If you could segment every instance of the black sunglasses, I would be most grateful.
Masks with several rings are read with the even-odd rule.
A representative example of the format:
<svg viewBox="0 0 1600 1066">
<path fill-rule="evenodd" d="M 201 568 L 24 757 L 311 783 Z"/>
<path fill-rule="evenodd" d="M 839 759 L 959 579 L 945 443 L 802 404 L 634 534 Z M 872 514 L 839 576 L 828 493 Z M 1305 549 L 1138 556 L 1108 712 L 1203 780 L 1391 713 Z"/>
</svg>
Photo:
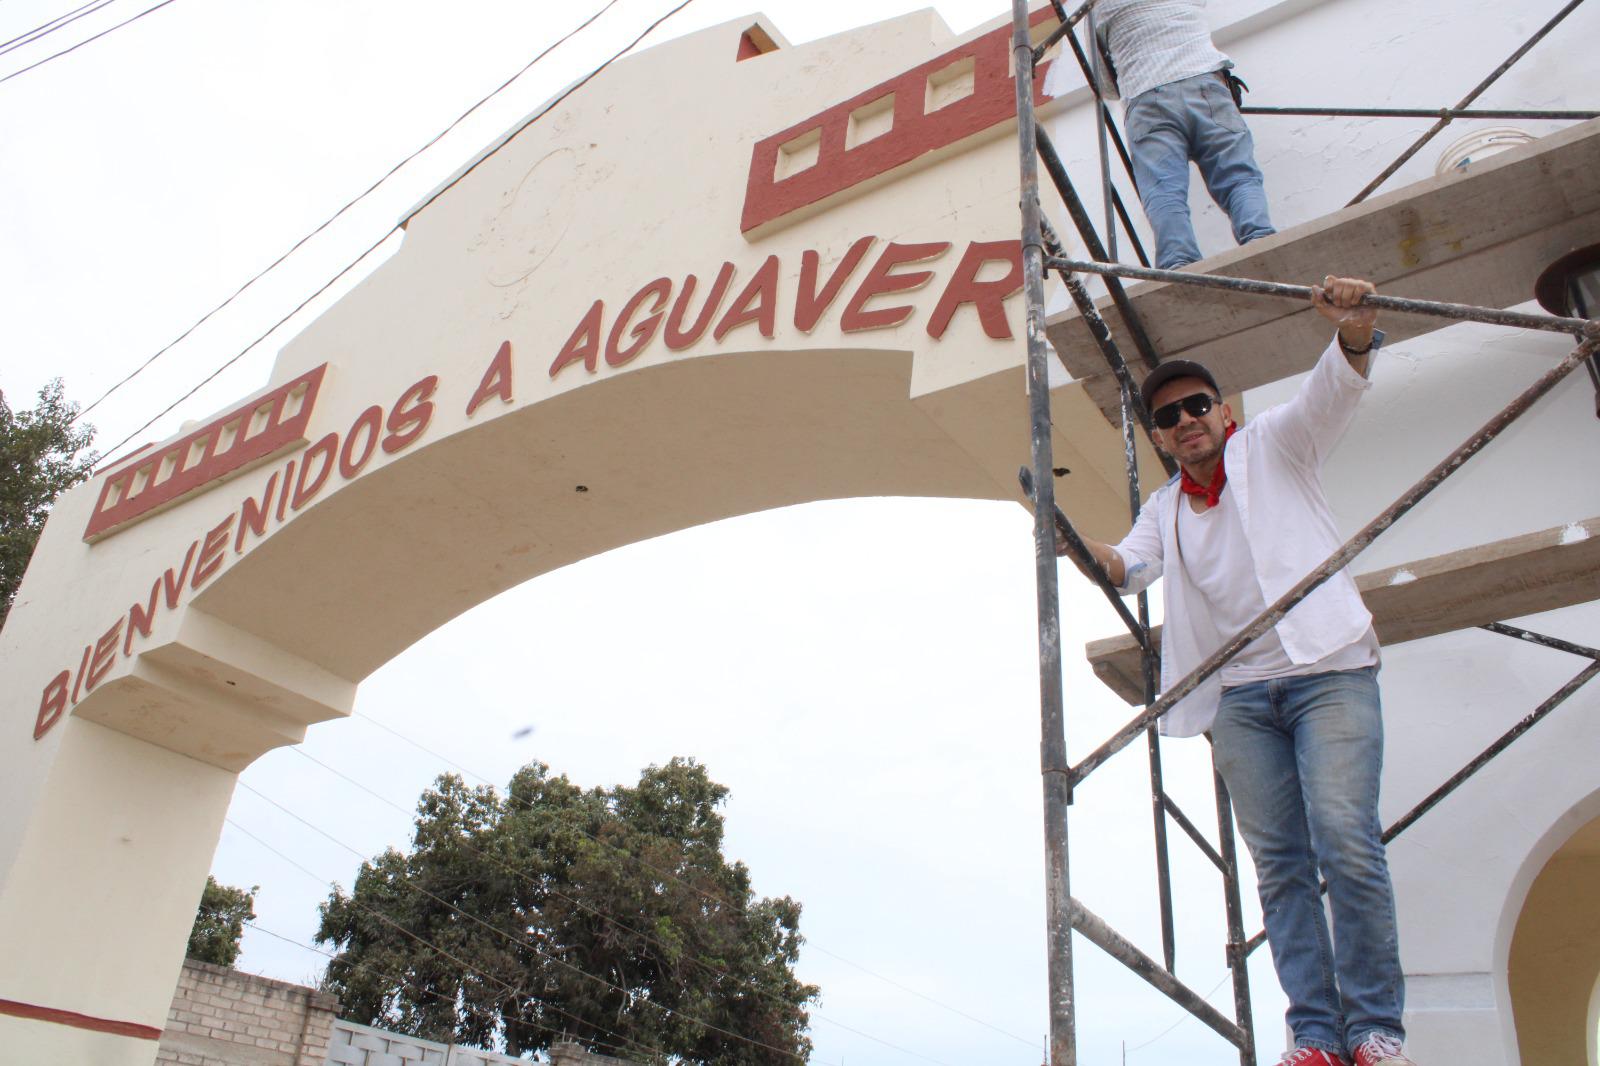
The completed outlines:
<svg viewBox="0 0 1600 1066">
<path fill-rule="evenodd" d="M 1174 428 L 1179 422 L 1184 411 L 1194 418 L 1202 418 L 1212 410 L 1216 400 L 1209 394 L 1200 393 L 1187 396 L 1157 409 L 1151 413 L 1152 422 L 1156 427 L 1164 430 Z"/>
</svg>

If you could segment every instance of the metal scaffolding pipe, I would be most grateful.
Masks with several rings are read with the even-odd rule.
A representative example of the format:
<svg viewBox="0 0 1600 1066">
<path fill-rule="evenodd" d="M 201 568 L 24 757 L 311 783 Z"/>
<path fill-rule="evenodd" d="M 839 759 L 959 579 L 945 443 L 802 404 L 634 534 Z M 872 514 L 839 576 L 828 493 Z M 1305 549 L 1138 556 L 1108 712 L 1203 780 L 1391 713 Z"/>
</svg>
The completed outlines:
<svg viewBox="0 0 1600 1066">
<path fill-rule="evenodd" d="M 1147 748 L 1154 844 L 1164 963 L 1169 972 L 1176 972 L 1176 936 L 1171 877 L 1166 809 L 1170 801 L 1166 793 L 1158 729 L 1151 727 L 1147 732 Z M 1134 394 L 1131 381 L 1124 372 L 1119 387 L 1120 421 L 1131 521 L 1137 523 L 1142 504 L 1135 431 Z M 1138 623 L 1145 638 L 1140 647 L 1141 673 L 1146 704 L 1153 699 L 1157 686 L 1155 665 L 1156 657 L 1149 640 L 1149 610 L 1147 593 L 1141 592 L 1136 599 Z M 1076 283 L 1076 277 L 1063 275 L 1071 283 Z"/>
<path fill-rule="evenodd" d="M 1055 549 L 1053 467 L 1048 372 L 1049 342 L 1045 332 L 1043 283 L 1044 253 L 1037 168 L 1032 51 L 1027 0 L 1012 0 L 1012 40 L 1020 164 L 1022 255 L 1026 306 L 1027 370 L 1032 459 L 1036 498 L 1034 530 L 1041 720 L 1041 775 L 1046 863 L 1046 901 L 1049 1044 L 1049 1066 L 1077 1066 L 1075 1001 L 1072 953 L 1072 901 L 1070 891 L 1067 817 L 1070 793 L 1064 723 L 1058 579 Z"/>
<path fill-rule="evenodd" d="M 1515 109 L 1509 110 L 1440 108 L 1436 109 L 1287 107 L 1250 105 L 1239 108 L 1244 115 L 1367 118 L 1436 118 L 1446 122 L 1456 119 L 1580 121 L 1600 117 L 1600 111 Z"/>
<path fill-rule="evenodd" d="M 1179 981 L 1077 900 L 1072 899 L 1073 926 L 1086 938 L 1226 1039 L 1241 1051 L 1251 1043 L 1250 1035 L 1245 1029 L 1228 1019 L 1202 997 Z"/>
<path fill-rule="evenodd" d="M 1038 153 L 1090 255 L 1099 260 L 1109 259 L 1089 217 L 1052 142 L 1043 129 L 1035 127 L 1035 137 Z M 1107 289 L 1141 357 L 1150 368 L 1157 366 L 1160 360 L 1138 314 L 1127 297 L 1119 278 L 1110 275 L 1106 282 Z"/>
<path fill-rule="evenodd" d="M 1148 434 L 1153 428 L 1150 414 L 1115 340 L 1082 282 L 1072 273 L 1058 270 L 1058 274 L 1105 359 L 1127 397 L 1134 417 Z M 1047 218 L 1040 217 L 1048 259 L 1060 250 L 1060 242 Z M 1176 462 L 1158 449 L 1157 453 L 1169 475 L 1176 473 Z M 1137 478 L 1136 452 L 1134 456 L 1130 477 Z M 1138 490 L 1131 490 L 1136 496 Z"/>
<path fill-rule="evenodd" d="M 1287 614 L 1300 601 L 1344 567 L 1382 533 L 1576 369 L 1600 347 L 1600 323 L 1585 324 L 1595 335 L 1582 343 L 1498 413 L 1319 566 L 1275 602 L 1252 622 L 1070 771 L 1070 782 L 1073 787 L 1134 739 L 1143 730 Z"/>
<path fill-rule="evenodd" d="M 1361 305 L 1403 313 L 1570 334 L 1582 338 L 1591 326 L 1591 320 L 1520 312 L 1462 304 L 1412 299 L 1378 294 L 1366 294 Z M 1309 301 L 1312 295 L 1311 287 L 1243 278 L 1132 266 L 1110 262 L 1088 261 L 1051 257 L 1047 265 L 1056 269 L 1219 289 L 1244 293 Z"/>
<path fill-rule="evenodd" d="M 1386 844 L 1408 828 L 1462 784 L 1593 678 L 1600 673 L 1600 660 L 1596 660 L 1569 681 L 1531 713 L 1526 716 L 1383 833 L 1382 840 Z"/>
<path fill-rule="evenodd" d="M 1079 567 L 1100 589 L 1126 626 L 1130 634 L 1146 653 L 1150 651 L 1147 627 L 1140 625 L 1112 584 L 1106 571 L 1093 556 L 1083 539 L 1058 506 L 1053 508 L 1056 532 Z M 1038 502 L 1033 474 L 1027 467 L 1020 467 L 1019 482 L 1026 496 L 1038 507 Z"/>
<path fill-rule="evenodd" d="M 1191 839 L 1202 853 L 1225 875 L 1228 871 L 1226 863 L 1217 851 L 1170 797 L 1164 796 L 1164 805 L 1167 811 Z"/>
<path fill-rule="evenodd" d="M 1072 31 L 1076 24 L 1084 19 L 1098 0 L 1087 0 L 1070 14 L 1066 14 L 1060 0 L 1050 0 L 1058 19 L 1058 25 L 1033 51 L 1033 60 L 1036 65 L 1042 62 L 1046 53 Z"/>
<path fill-rule="evenodd" d="M 1226 956 L 1232 979 L 1237 1023 L 1247 1033 L 1253 1033 L 1253 1018 L 1248 979 L 1246 942 L 1243 927 L 1243 910 L 1230 795 L 1220 771 L 1216 768 L 1213 751 L 1213 775 L 1219 837 L 1219 850 L 1224 862 L 1224 897 L 1227 928 Z M 1239 1045 L 1241 1066 L 1255 1066 L 1254 1039 Z"/>
<path fill-rule="evenodd" d="M 1501 623 L 1487 623 L 1479 627 L 1485 630 L 1585 658 L 1600 659 L 1600 649 L 1591 648 Z"/>
</svg>

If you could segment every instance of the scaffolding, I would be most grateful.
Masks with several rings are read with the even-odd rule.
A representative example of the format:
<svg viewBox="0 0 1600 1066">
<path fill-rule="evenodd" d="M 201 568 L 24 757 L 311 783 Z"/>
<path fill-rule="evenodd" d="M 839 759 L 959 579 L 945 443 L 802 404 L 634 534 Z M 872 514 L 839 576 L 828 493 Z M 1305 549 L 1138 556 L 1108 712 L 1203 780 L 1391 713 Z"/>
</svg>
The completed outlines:
<svg viewBox="0 0 1600 1066">
<path fill-rule="evenodd" d="M 1130 610 L 1055 500 L 1047 365 L 1053 349 L 1046 332 L 1044 278 L 1052 270 L 1062 283 L 1118 385 L 1130 515 L 1137 520 L 1141 499 L 1136 426 L 1152 426 L 1128 362 L 1080 275 L 1099 275 L 1140 363 L 1153 369 L 1162 359 L 1121 281 L 1131 279 L 1219 289 L 1307 302 L 1310 288 L 1253 279 L 1151 269 L 1126 206 L 1111 180 L 1110 155 L 1116 153 L 1131 178 L 1133 164 L 1074 29 L 1095 3 L 1089 0 L 1069 13 L 1060 0 L 1050 0 L 1057 25 L 1035 44 L 1026 0 L 1012 0 L 1021 201 L 1023 269 L 1032 463 L 1018 473 L 1024 491 L 1034 502 L 1046 869 L 1049 1066 L 1077 1066 L 1073 931 L 1079 933 L 1201 1021 L 1238 1050 L 1241 1066 L 1255 1066 L 1255 1041 L 1246 961 L 1265 940 L 1264 932 L 1245 936 L 1231 804 L 1222 777 L 1213 769 L 1217 842 L 1213 844 L 1165 790 L 1156 723 L 1161 716 L 1338 571 L 1581 365 L 1593 370 L 1600 343 L 1600 321 L 1373 294 L 1364 303 L 1400 313 L 1570 334 L 1576 346 L 1301 581 L 1184 678 L 1157 695 L 1158 642 L 1150 625 L 1146 594 Z M 1158 962 L 1088 909 L 1071 891 L 1067 812 L 1076 786 L 1142 735 L 1146 738 L 1162 948 Z M 1056 547 L 1058 539 L 1111 604 L 1126 628 L 1139 663 L 1133 685 L 1144 708 L 1077 764 L 1067 760 Z M 1230 1018 L 1177 978 L 1168 823 L 1182 831 L 1222 877 L 1235 1012 Z M 1048 136 L 1037 121 L 1034 102 L 1035 65 L 1060 43 L 1071 48 L 1093 92 L 1107 232 L 1103 241 Z M 1351 108 L 1243 108 L 1244 114 L 1352 117 L 1435 117 L 1436 123 L 1350 202 L 1363 202 L 1455 118 L 1590 119 L 1600 112 L 1473 110 L 1471 104 L 1583 1 L 1572 0 L 1457 105 L 1439 110 Z M 1600 651 L 1495 621 L 1475 623 L 1487 631 L 1583 658 L 1587 666 L 1382 833 L 1387 844 L 1600 673 Z M 1041 161 L 1090 258 L 1071 258 L 1042 210 L 1038 169 Z M 1118 263 L 1115 244 L 1119 224 L 1140 265 Z"/>
</svg>

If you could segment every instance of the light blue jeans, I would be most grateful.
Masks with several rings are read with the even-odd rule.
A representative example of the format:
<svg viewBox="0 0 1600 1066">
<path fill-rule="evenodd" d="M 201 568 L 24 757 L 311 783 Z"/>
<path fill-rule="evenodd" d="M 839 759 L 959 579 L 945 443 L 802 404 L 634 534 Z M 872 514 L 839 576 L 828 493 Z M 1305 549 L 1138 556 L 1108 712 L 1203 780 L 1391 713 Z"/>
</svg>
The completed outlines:
<svg viewBox="0 0 1600 1066">
<path fill-rule="evenodd" d="M 1276 232 L 1271 224 L 1261 173 L 1253 157 L 1253 139 L 1225 84 L 1214 74 L 1203 74 L 1162 85 L 1139 94 L 1127 103 L 1125 119 L 1135 177 L 1143 206 L 1156 238 L 1158 268 L 1173 269 L 1200 260 L 1189 208 L 1189 162 L 1196 162 L 1212 198 L 1228 215 L 1236 241 L 1241 244 Z"/>
<path fill-rule="evenodd" d="M 1376 668 L 1272 679 L 1224 689 L 1212 733 L 1216 763 L 1232 797 L 1240 829 L 1255 863 L 1266 930 L 1278 977 L 1290 1004 L 1286 1017 L 1296 1045 L 1343 1053 L 1376 1031 L 1402 1038 L 1403 979 L 1399 961 L 1394 899 L 1377 813 L 1383 740 Z M 1334 935 L 1330 933 L 1319 891 L 1319 870 L 1328 883 Z"/>
</svg>

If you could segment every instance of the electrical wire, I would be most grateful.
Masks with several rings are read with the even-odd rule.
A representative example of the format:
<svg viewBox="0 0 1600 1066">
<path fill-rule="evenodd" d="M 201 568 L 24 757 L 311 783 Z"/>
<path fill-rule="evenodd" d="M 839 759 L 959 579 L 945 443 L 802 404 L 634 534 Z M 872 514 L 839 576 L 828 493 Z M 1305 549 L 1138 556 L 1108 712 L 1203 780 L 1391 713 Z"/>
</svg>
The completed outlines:
<svg viewBox="0 0 1600 1066">
<path fill-rule="evenodd" d="M 1134 1047 L 1124 1049 L 1123 1055 L 1136 1053 L 1154 1044 L 1164 1038 L 1186 1022 L 1191 1020 L 1195 1017 L 1192 1013 L 1185 1012 L 1170 1026 L 1155 1036 Z M 1200 998 L 1207 1000 L 1219 990 L 1232 976 L 1230 970 L 1208 991 Z"/>
<path fill-rule="evenodd" d="M 519 987 L 514 986 L 465 962 L 436 944 L 414 933 L 377 910 L 359 902 L 352 897 L 347 897 L 352 905 L 385 923 L 404 935 L 475 975 L 500 986 L 514 999 L 518 997 L 532 998 Z M 343 894 L 336 882 L 325 882 L 320 876 L 230 818 L 225 818 L 226 823 L 313 880 L 332 888 L 337 893 Z M 582 1024 L 656 1054 L 665 1056 L 665 1052 L 595 1024 L 540 999 L 541 1005 Z"/>
<path fill-rule="evenodd" d="M 0 78 L 1 84 L 73 52 L 80 48 L 171 4 L 176 0 L 163 0 L 152 7 L 86 39 Z"/>
<path fill-rule="evenodd" d="M 417 984 L 403 977 L 385 972 L 363 963 L 361 969 L 395 986 L 407 988 L 418 994 L 430 997 L 454 1006 L 459 1010 L 493 1024 L 499 1024 L 500 1018 L 490 1012 L 453 1001 L 441 993 Z M 339 956 L 269 929 L 249 920 L 244 920 L 243 925 L 259 933 L 330 960 L 337 961 Z M 562 1037 L 568 1036 L 571 1031 L 531 1021 L 519 1020 L 519 1024 Z M 627 1053 L 633 1049 L 590 1038 L 584 1042 L 601 1051 Z M 657 1051 L 639 1043 L 638 1048 L 650 1051 Z M 237 823 L 233 823 L 235 829 L 245 832 Z"/>
<path fill-rule="evenodd" d="M 434 193 L 412 213 L 412 217 L 429 206 L 517 136 L 639 44 L 642 40 L 668 19 L 688 6 L 694 0 L 682 0 L 679 4 L 653 22 L 627 45 L 606 59 L 602 64 L 568 87 L 517 127 L 491 151 L 485 153 Z M 403 228 L 403 222 L 394 226 L 350 263 L 238 353 L 223 363 L 199 383 L 108 450 L 108 457 L 242 358 L 297 313 L 342 278 L 387 240 Z"/>
<path fill-rule="evenodd" d="M 1016 1041 L 1031 1049 L 1036 1047 L 1035 1043 L 885 976 L 822 947 L 808 939 L 807 944 L 812 949 L 942 1009 Z M 712 902 L 728 907 L 737 906 L 732 900 L 683 880 L 670 871 L 656 867 L 623 848 L 587 832 L 580 827 L 578 831 L 594 842 L 630 859 L 644 869 L 666 880 L 670 880 Z M 494 785 L 490 779 L 432 750 L 374 718 L 358 711 L 354 717 L 375 726 L 429 756 L 486 785 Z"/>
<path fill-rule="evenodd" d="M 492 864 L 538 891 L 546 892 L 665 951 L 671 952 L 676 949 L 648 933 L 559 890 L 538 884 L 527 874 L 508 863 L 465 842 L 460 842 L 459 846 L 479 859 Z M 317 759 L 298 746 L 290 750 L 402 814 L 410 815 L 411 811 L 334 767 Z M 899 1052 L 937 1064 L 938 1060 L 928 1059 L 920 1054 L 864 1031 L 812 1011 L 812 1018 Z M 743 983 L 733 973 L 706 960 L 686 953 L 683 958 L 709 972 L 726 978 L 736 983 Z M 756 994 L 783 1005 L 788 1003 L 775 994 L 757 988 L 751 990 Z M 597 842 L 596 838 L 579 828 L 579 832 Z M 867 973 L 872 973 L 863 967 L 856 967 Z M 981 1020 L 962 1015 L 982 1024 Z"/>
<path fill-rule="evenodd" d="M 633 1002 L 649 1004 L 670 1017 L 677 1017 L 753 1047 L 769 1051 L 804 1062 L 806 1058 L 795 1052 L 727 1029 L 683 1011 L 675 1009 L 646 998 L 637 998 L 626 988 L 543 950 L 525 935 L 520 936 L 499 928 L 474 914 L 429 891 L 412 880 L 404 883 L 411 890 L 430 899 L 454 913 L 560 967 L 621 994 Z M 365 855 L 246 783 L 239 780 L 238 785 L 293 819 L 364 861 Z M 353 894 L 347 898 L 355 905 L 379 918 L 405 934 L 425 943 L 422 939 L 376 910 L 356 901 Z M 470 968 L 469 964 L 446 954 L 448 958 L 460 965 Z"/>
<path fill-rule="evenodd" d="M 116 0 L 89 0 L 89 2 L 18 36 L 0 43 L 0 55 L 7 53 L 35 42 L 77 20 L 93 14 Z"/>
<path fill-rule="evenodd" d="M 181 342 L 215 315 L 230 305 L 247 290 L 372 193 L 397 172 L 441 140 L 479 109 L 491 101 L 556 49 L 592 24 L 612 8 L 620 0 L 609 0 L 600 9 L 540 52 L 518 71 L 465 111 L 429 140 L 400 160 L 362 192 L 344 205 L 249 279 L 229 296 L 157 351 L 74 417 L 73 423 L 84 416 L 142 372 L 166 352 Z M 400 228 L 396 226 L 345 270 L 351 269 L 380 244 Z M 302 302 L 291 315 L 304 307 Z M 179 399 L 187 399 L 192 392 Z"/>
</svg>

